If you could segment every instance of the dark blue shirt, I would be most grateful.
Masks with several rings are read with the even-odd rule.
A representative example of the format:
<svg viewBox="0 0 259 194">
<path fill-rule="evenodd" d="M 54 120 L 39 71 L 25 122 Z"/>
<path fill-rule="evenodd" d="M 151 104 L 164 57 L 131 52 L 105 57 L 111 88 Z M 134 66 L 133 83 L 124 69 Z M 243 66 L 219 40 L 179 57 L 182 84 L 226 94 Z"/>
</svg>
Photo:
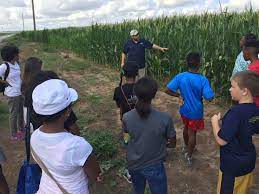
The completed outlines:
<svg viewBox="0 0 259 194">
<path fill-rule="evenodd" d="M 151 49 L 153 46 L 153 44 L 147 40 L 143 39 L 141 39 L 136 43 L 131 39 L 132 40 L 128 40 L 124 46 L 123 51 L 123 53 L 127 55 L 127 62 L 132 62 L 136 63 L 139 67 L 140 68 L 144 68 L 145 66 L 145 49 Z"/>
<path fill-rule="evenodd" d="M 243 104 L 239 104 L 233 107 L 227 112 L 223 118 L 222 122 L 222 126 L 218 134 L 220 138 L 221 138 L 228 143 L 224 146 L 220 146 L 220 168 L 222 172 L 228 174 L 232 175 L 236 177 L 245 175 L 253 171 L 255 167 L 256 159 L 256 152 L 255 147 L 252 140 L 252 136 L 256 133 L 259 134 L 259 122 L 257 117 L 259 116 L 259 108 L 255 104 L 249 103 L 245 103 Z"/>
<path fill-rule="evenodd" d="M 186 72 L 184 72 L 177 75 L 168 83 L 167 88 L 172 91 L 176 93 L 179 89 L 184 102 L 183 104 L 180 108 L 180 114 L 190 119 L 202 119 L 203 117 L 203 104 L 202 99 L 205 98 L 206 100 L 210 100 L 214 98 L 214 93 L 210 86 L 208 79 L 204 76 L 198 73 Z"/>
</svg>

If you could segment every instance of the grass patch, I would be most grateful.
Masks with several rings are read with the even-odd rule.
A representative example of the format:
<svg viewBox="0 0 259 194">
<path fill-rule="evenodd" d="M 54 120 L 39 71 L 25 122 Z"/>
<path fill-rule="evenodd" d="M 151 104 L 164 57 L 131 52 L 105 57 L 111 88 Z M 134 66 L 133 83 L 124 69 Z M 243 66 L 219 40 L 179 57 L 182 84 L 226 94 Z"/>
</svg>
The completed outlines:
<svg viewBox="0 0 259 194">
<path fill-rule="evenodd" d="M 0 102 L 0 119 L 1 127 L 8 126 L 8 120 L 9 116 L 7 115 L 9 114 L 8 105 L 2 102 Z"/>
<path fill-rule="evenodd" d="M 114 137 L 112 132 L 107 130 L 108 129 L 100 129 L 97 131 L 87 130 L 82 132 L 82 136 L 86 138 L 89 143 L 93 146 L 94 150 L 94 152 L 99 160 L 104 161 L 110 160 L 114 155 L 117 151 L 118 147 L 118 142 L 115 137 Z"/>
</svg>

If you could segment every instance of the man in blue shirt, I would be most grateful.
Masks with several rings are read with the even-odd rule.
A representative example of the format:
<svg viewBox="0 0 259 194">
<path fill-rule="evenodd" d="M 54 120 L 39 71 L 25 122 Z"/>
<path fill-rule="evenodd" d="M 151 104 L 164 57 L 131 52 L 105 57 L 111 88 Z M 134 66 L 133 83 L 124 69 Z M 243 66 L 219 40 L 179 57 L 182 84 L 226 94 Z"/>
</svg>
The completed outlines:
<svg viewBox="0 0 259 194">
<path fill-rule="evenodd" d="M 146 73 L 145 62 L 145 49 L 156 49 L 161 51 L 164 52 L 168 50 L 168 48 L 164 48 L 150 42 L 150 41 L 143 39 L 145 38 L 140 38 L 139 32 L 136 30 L 131 30 L 130 33 L 131 39 L 126 42 L 123 49 L 121 63 L 121 67 L 123 67 L 125 65 L 126 61 L 130 64 L 131 62 L 138 65 L 139 69 L 138 76 L 138 78 L 144 77 Z"/>
<path fill-rule="evenodd" d="M 190 166 L 192 165 L 192 154 L 194 149 L 196 145 L 196 135 L 197 131 L 204 129 L 203 108 L 203 98 L 207 100 L 211 100 L 214 98 L 214 94 L 211 88 L 208 80 L 205 76 L 201 75 L 198 71 L 200 67 L 200 54 L 193 52 L 194 53 L 189 53 L 187 57 L 188 71 L 179 74 L 174 77 L 168 84 L 166 93 L 170 95 L 178 97 L 182 97 L 184 102 L 179 111 L 181 115 L 183 121 L 184 127 L 183 133 L 184 145 L 182 150 L 185 155 L 187 165 Z M 180 94 L 176 92 L 180 91 Z M 186 147 L 188 148 L 186 151 Z"/>
</svg>

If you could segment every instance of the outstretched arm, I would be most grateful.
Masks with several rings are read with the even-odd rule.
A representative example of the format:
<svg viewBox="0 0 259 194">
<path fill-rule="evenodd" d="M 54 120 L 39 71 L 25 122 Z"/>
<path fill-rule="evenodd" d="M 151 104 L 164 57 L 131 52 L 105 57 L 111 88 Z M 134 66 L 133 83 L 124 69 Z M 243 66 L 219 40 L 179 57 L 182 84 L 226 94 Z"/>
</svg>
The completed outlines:
<svg viewBox="0 0 259 194">
<path fill-rule="evenodd" d="M 163 52 L 168 51 L 166 50 L 170 50 L 168 48 L 160 47 L 159 45 L 153 44 L 152 48 L 155 49 L 159 50 Z"/>
</svg>

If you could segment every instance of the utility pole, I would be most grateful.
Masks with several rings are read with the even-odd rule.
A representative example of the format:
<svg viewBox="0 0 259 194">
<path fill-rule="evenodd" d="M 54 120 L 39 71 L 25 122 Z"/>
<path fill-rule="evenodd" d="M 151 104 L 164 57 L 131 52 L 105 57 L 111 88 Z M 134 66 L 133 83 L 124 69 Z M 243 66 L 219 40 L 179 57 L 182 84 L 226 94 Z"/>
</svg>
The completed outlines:
<svg viewBox="0 0 259 194">
<path fill-rule="evenodd" d="M 22 12 L 22 16 L 23 28 L 23 32 L 25 29 L 24 18 L 24 14 Z"/>
<path fill-rule="evenodd" d="M 35 17 L 34 4 L 34 0 L 32 0 L 32 5 L 33 17 L 34 31 L 36 31 L 36 24 Z"/>
</svg>

